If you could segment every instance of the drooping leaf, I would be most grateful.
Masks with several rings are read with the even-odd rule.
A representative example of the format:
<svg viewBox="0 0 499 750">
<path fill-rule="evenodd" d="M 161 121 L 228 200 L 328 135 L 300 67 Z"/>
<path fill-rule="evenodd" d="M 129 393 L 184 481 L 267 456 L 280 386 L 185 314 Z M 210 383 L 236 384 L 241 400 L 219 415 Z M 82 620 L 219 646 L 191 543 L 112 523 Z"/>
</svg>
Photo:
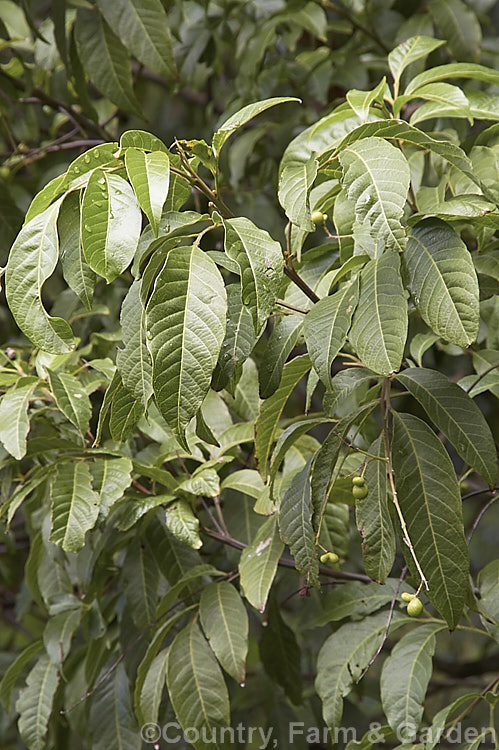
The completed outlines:
<svg viewBox="0 0 499 750">
<path fill-rule="evenodd" d="M 18 235 L 11 249 L 5 275 L 5 286 L 8 305 L 19 327 L 35 345 L 51 353 L 65 353 L 74 348 L 75 342 L 69 324 L 61 318 L 48 315 L 42 303 L 42 286 L 55 270 L 58 257 L 59 243 L 57 229 L 57 219 L 62 200 L 61 198 L 25 225 Z"/>
<path fill-rule="evenodd" d="M 90 713 L 89 725 L 93 740 L 92 747 L 96 750 L 105 750 L 113 746 L 122 750 L 140 750 L 142 743 L 139 731 L 134 718 L 131 705 L 129 682 L 123 662 L 114 669 L 107 679 L 101 681 L 92 701 Z"/>
<path fill-rule="evenodd" d="M 110 408 L 109 427 L 111 437 L 119 442 L 123 442 L 128 438 L 144 412 L 144 408 L 140 400 L 136 399 L 133 395 L 124 385 L 117 370 L 106 393 L 99 417 L 99 425 L 100 423 L 101 413 L 105 417 L 106 408 Z M 99 427 L 96 434 L 100 436 Z M 96 435 L 96 443 L 99 442 Z M 106 398 L 109 392 L 109 399 Z"/>
<path fill-rule="evenodd" d="M 268 340 L 259 368 L 259 389 L 261 398 L 265 399 L 270 397 L 277 389 L 281 381 L 284 364 L 294 348 L 302 331 L 303 315 L 290 315 L 275 323 L 271 334 Z"/>
<path fill-rule="evenodd" d="M 429 585 L 427 593 L 430 600 L 446 620 L 450 628 L 454 628 L 461 615 L 468 585 L 468 551 L 465 543 L 460 492 L 453 465 L 441 442 L 427 424 L 413 416 L 394 412 L 394 429 L 392 445 L 392 461 L 398 500 L 416 556 Z M 409 566 L 413 569 L 414 563 L 403 545 Z"/>
<path fill-rule="evenodd" d="M 29 401 L 38 382 L 38 378 L 32 377 L 26 377 L 21 379 L 3 395 L 0 401 L 0 440 L 7 451 L 19 461 L 26 453 L 26 441 L 30 426 L 28 415 Z"/>
<path fill-rule="evenodd" d="M 212 731 L 230 724 L 230 713 L 228 693 L 220 668 L 211 649 L 202 634 L 196 619 L 193 619 L 176 637 L 170 647 L 167 668 L 167 685 L 170 698 L 178 720 L 183 729 L 194 728 L 198 730 L 198 739 L 192 743 L 197 750 L 209 750 L 210 744 L 203 741 L 203 733 L 209 738 Z"/>
<path fill-rule="evenodd" d="M 97 169 L 91 175 L 85 191 L 82 204 L 82 242 L 85 258 L 91 268 L 110 283 L 128 267 L 135 253 L 141 229 L 141 216 L 139 207 L 131 187 L 124 179 L 116 175 Z"/>
<path fill-rule="evenodd" d="M 6 711 L 8 711 L 10 707 L 12 692 L 20 675 L 29 662 L 43 649 L 44 645 L 42 639 L 38 639 L 30 642 L 17 656 L 12 662 L 6 670 L 0 683 L 0 700 Z"/>
<path fill-rule="evenodd" d="M 286 694 L 295 705 L 302 704 L 301 654 L 294 630 L 286 624 L 277 606 L 273 605 L 270 609 L 267 625 L 264 629 L 260 643 L 260 654 L 265 671 L 275 682 L 283 687 Z"/>
<path fill-rule="evenodd" d="M 67 656 L 69 652 L 73 635 L 80 622 L 81 616 L 81 608 L 77 607 L 57 613 L 47 621 L 43 635 L 44 644 L 48 655 L 53 663 L 57 665 L 61 665 Z"/>
<path fill-rule="evenodd" d="M 380 682 L 382 704 L 390 726 L 396 731 L 405 726 L 409 733 L 419 728 L 423 715 L 426 692 L 432 673 L 432 659 L 436 644 L 435 635 L 445 627 L 437 623 L 428 623 L 417 627 L 400 639 L 383 665 Z"/>
<path fill-rule="evenodd" d="M 314 367 L 327 389 L 332 388 L 331 367 L 333 362 L 345 342 L 358 299 L 358 283 L 356 279 L 351 284 L 347 284 L 340 290 L 331 296 L 325 297 L 318 301 L 305 317 L 304 324 L 305 337 L 310 358 Z"/>
<path fill-rule="evenodd" d="M 368 91 L 352 89 L 346 93 L 346 98 L 347 100 L 353 110 L 359 117 L 362 122 L 367 121 L 370 108 L 373 103 L 382 101 L 386 86 L 386 79 L 384 76 L 374 89 Z"/>
<path fill-rule="evenodd" d="M 278 195 L 280 204 L 284 208 L 286 215 L 290 222 L 306 232 L 312 232 L 315 228 L 311 218 L 311 212 L 309 194 L 317 173 L 317 160 L 312 156 L 306 161 L 299 159 L 293 160 L 289 157 L 285 162 L 279 176 L 279 190 Z"/>
<path fill-rule="evenodd" d="M 464 243 L 449 225 L 438 219 L 427 219 L 411 229 L 404 257 L 404 264 L 409 277 L 408 285 L 420 314 L 433 331 L 447 341 L 463 347 L 469 346 L 475 339 L 478 333 L 479 319 L 479 292 L 477 279 L 471 256 Z"/>
<path fill-rule="evenodd" d="M 120 319 L 122 330 L 122 336 L 125 346 L 117 351 L 116 363 L 124 385 L 145 408 L 152 393 L 152 369 L 151 360 L 146 341 L 146 313 L 140 295 L 141 282 L 137 280 L 131 285 L 122 305 Z"/>
<path fill-rule="evenodd" d="M 379 258 L 372 260 L 363 268 L 360 278 L 360 293 L 349 336 L 351 343 L 362 361 L 371 370 L 380 375 L 387 375 L 400 369 L 406 339 L 408 322 L 407 303 L 402 284 L 400 272 L 400 259 L 396 253 L 388 252 Z"/>
<path fill-rule="evenodd" d="M 134 539 L 128 544 L 123 569 L 123 589 L 127 604 L 127 608 L 137 628 L 143 630 L 150 626 L 155 619 L 155 614 L 158 595 L 159 573 L 151 549 L 141 540 L 139 536 L 135 535 Z"/>
<path fill-rule="evenodd" d="M 242 551 L 239 566 L 239 570 L 242 589 L 250 604 L 261 612 L 265 610 L 268 594 L 276 573 L 278 562 L 284 548 L 277 529 L 277 520 L 275 516 L 270 516 L 260 527 L 252 543 Z"/>
<path fill-rule="evenodd" d="M 80 196 L 76 193 L 70 193 L 64 200 L 59 213 L 58 228 L 60 243 L 60 255 L 63 275 L 66 282 L 78 296 L 89 311 L 91 308 L 96 278 L 95 274 L 88 265 L 85 259 L 81 242 L 80 224 L 81 220 L 80 211 Z"/>
<path fill-rule="evenodd" d="M 166 525 L 170 532 L 180 541 L 186 544 L 194 549 L 198 549 L 202 546 L 202 542 L 199 536 L 199 521 L 188 502 L 184 500 L 178 500 L 169 505 L 166 511 Z"/>
<path fill-rule="evenodd" d="M 98 495 L 91 489 L 91 479 L 88 464 L 82 461 L 61 462 L 57 469 L 57 473 L 51 488 L 52 514 L 52 523 L 50 540 L 68 552 L 77 552 L 84 547 L 86 532 L 93 527 L 97 519 L 99 510 L 98 503 Z"/>
<path fill-rule="evenodd" d="M 214 262 L 196 246 L 188 247 L 183 246 L 171 250 L 165 264 L 156 281 L 153 293 L 147 306 L 147 326 L 150 331 L 149 349 L 153 359 L 153 386 L 156 399 L 163 416 L 181 443 L 185 444 L 185 428 L 200 407 L 209 389 L 212 373 L 216 364 L 225 334 L 226 316 L 226 298 L 223 280 Z"/>
<path fill-rule="evenodd" d="M 213 387 L 217 390 L 225 387 L 233 394 L 242 371 L 243 365 L 253 348 L 256 340 L 255 332 L 251 315 L 247 307 L 242 303 L 241 294 L 241 288 L 239 284 L 230 284 L 226 287 L 227 299 L 227 321 L 225 337 L 222 344 L 217 365 L 214 372 Z"/>
<path fill-rule="evenodd" d="M 170 161 L 167 155 L 161 151 L 154 151 L 148 154 L 139 149 L 133 148 L 127 148 L 125 155 L 125 162 L 127 173 L 140 206 L 146 215 L 156 237 L 158 236 L 159 226 L 163 207 L 166 200 L 169 188 L 170 172 Z"/>
<path fill-rule="evenodd" d="M 463 459 L 481 475 L 490 486 L 495 486 L 498 474 L 496 449 L 491 431 L 482 413 L 473 400 L 456 384 L 448 379 L 444 374 L 434 370 L 419 367 L 409 368 L 399 375 L 398 379 L 422 405 L 429 417 L 454 446 Z"/>
<path fill-rule="evenodd" d="M 362 540 L 362 552 L 365 571 L 375 581 L 384 582 L 394 564 L 396 547 L 394 530 L 388 505 L 387 486 L 387 469 L 385 461 L 373 460 L 367 464 L 364 475 L 369 491 L 365 498 L 357 500 L 355 505 L 356 521 Z M 381 436 L 369 447 L 369 453 L 384 457 L 384 444 Z"/>
<path fill-rule="evenodd" d="M 168 18 L 160 0 L 119 0 L 109 3 L 104 0 L 99 0 L 97 4 L 110 27 L 137 59 L 152 71 L 170 80 L 176 76 L 176 68 L 172 50 L 172 43 L 168 23 Z"/>
<path fill-rule="evenodd" d="M 367 584 L 356 581 L 351 581 L 335 588 L 321 597 L 322 608 L 320 614 L 314 617 L 314 626 L 326 625 L 331 622 L 336 622 L 352 616 L 359 619 L 364 618 L 391 602 L 399 585 L 398 579 L 388 579 L 383 587 L 376 583 Z"/>
<path fill-rule="evenodd" d="M 57 668 L 47 655 L 43 655 L 37 662 L 29 674 L 26 681 L 26 687 L 22 690 L 16 703 L 16 709 L 20 715 L 18 725 L 20 733 L 29 750 L 42 750 L 46 747 L 45 740 L 48 724 L 52 710 L 53 701 L 59 680 L 59 676 Z"/>
<path fill-rule="evenodd" d="M 85 390 L 76 377 L 68 373 L 51 371 L 47 367 L 47 372 L 50 388 L 55 398 L 57 405 L 60 410 L 67 418 L 81 433 L 83 437 L 88 430 L 91 413 L 91 406 L 89 398 Z"/>
<path fill-rule="evenodd" d="M 460 78 L 471 79 L 480 81 L 497 86 L 499 83 L 499 74 L 496 70 L 478 64 L 467 62 L 457 62 L 433 67 L 415 76 L 408 84 L 404 93 L 407 94 L 412 93 L 424 85 L 437 81 Z"/>
<path fill-rule="evenodd" d="M 222 667 L 239 683 L 244 683 L 245 677 L 245 664 L 248 647 L 248 617 L 240 596 L 234 586 L 228 582 L 210 583 L 203 590 L 200 603 L 200 618 L 203 629 L 213 651 Z"/>
<path fill-rule="evenodd" d="M 401 222 L 410 180 L 410 169 L 407 161 L 401 150 L 381 138 L 367 137 L 343 148 L 338 156 L 343 169 L 343 184 L 349 199 L 355 202 L 356 222 L 354 226 L 354 235 L 358 235 L 361 244 L 371 257 L 378 258 L 385 249 L 403 251 L 405 244 L 405 235 Z"/>
<path fill-rule="evenodd" d="M 112 505 L 123 497 L 125 491 L 130 485 L 132 481 L 131 473 L 133 468 L 131 460 L 127 457 L 115 458 L 109 458 L 105 456 L 97 458 L 93 462 L 90 467 L 95 491 L 99 493 L 99 513 L 101 517 L 106 517 Z"/>
</svg>

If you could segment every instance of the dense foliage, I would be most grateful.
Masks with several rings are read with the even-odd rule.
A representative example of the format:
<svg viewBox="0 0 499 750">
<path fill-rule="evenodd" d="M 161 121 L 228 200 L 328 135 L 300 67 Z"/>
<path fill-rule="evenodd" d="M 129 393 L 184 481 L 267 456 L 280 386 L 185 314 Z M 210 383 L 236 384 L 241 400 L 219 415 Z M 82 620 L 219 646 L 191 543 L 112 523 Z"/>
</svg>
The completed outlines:
<svg viewBox="0 0 499 750">
<path fill-rule="evenodd" d="M 0 370 L 1 586 L 1 747 L 14 749 L 184 747 L 322 747 L 348 743 L 348 750 L 368 750 L 377 743 L 431 750 L 440 744 L 499 746 L 492 730 L 498 693 L 499 575 L 497 536 L 499 337 L 499 87 L 496 3 L 492 0 L 325 0 L 321 2 L 214 0 L 85 0 L 17 3 L 0 0 L 1 259 L 4 290 Z"/>
</svg>

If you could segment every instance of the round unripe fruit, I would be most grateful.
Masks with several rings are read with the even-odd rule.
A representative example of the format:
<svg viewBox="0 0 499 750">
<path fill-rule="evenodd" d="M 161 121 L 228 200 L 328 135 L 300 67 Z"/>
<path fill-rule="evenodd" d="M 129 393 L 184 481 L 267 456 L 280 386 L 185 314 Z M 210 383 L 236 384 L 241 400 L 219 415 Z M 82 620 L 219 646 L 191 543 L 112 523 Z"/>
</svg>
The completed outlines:
<svg viewBox="0 0 499 750">
<path fill-rule="evenodd" d="M 326 564 L 329 560 L 329 553 L 325 553 L 320 556 L 320 561 L 322 564 Z"/>
<path fill-rule="evenodd" d="M 4 180 L 8 179 L 10 176 L 10 170 L 8 166 L 0 166 L 0 178 Z"/>
<path fill-rule="evenodd" d="M 323 225 L 325 221 L 325 216 L 327 219 L 327 215 L 324 214 L 320 211 L 313 211 L 312 214 L 311 219 L 312 217 L 312 222 L 317 226 Z"/>
<path fill-rule="evenodd" d="M 405 602 L 410 602 L 416 596 L 413 594 L 408 593 L 410 592 L 403 592 L 401 595 L 401 599 Z"/>
<path fill-rule="evenodd" d="M 412 617 L 419 617 L 423 610 L 423 605 L 421 601 L 417 597 L 413 597 L 407 606 L 407 614 Z"/>
<path fill-rule="evenodd" d="M 320 562 L 323 564 L 329 564 L 331 565 L 337 563 L 339 560 L 337 553 L 327 552 L 320 557 Z"/>
<path fill-rule="evenodd" d="M 352 488 L 352 494 L 355 499 L 359 500 L 363 499 L 367 496 L 368 492 L 368 488 L 366 484 L 362 485 L 364 486 L 358 486 L 354 485 Z"/>
<path fill-rule="evenodd" d="M 365 480 L 363 476 L 354 476 L 352 479 L 352 484 L 355 486 L 363 487 L 365 484 Z"/>
</svg>

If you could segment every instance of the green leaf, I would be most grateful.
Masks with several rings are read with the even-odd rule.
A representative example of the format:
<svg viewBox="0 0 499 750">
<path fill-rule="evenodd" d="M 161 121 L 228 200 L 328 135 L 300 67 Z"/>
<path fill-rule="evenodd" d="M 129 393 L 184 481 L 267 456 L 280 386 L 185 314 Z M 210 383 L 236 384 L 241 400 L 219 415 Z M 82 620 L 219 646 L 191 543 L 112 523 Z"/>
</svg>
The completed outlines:
<svg viewBox="0 0 499 750">
<path fill-rule="evenodd" d="M 230 259 L 235 260 L 240 268 L 243 304 L 249 308 L 253 318 L 255 329 L 257 333 L 272 312 L 278 295 L 283 274 L 283 258 L 280 244 L 272 239 L 266 231 L 257 227 L 247 218 L 241 217 L 224 221 L 226 230 L 225 243 L 225 250 Z"/>
<path fill-rule="evenodd" d="M 221 670 L 208 644 L 202 634 L 196 618 L 178 634 L 170 647 L 167 669 L 167 686 L 171 702 L 178 720 L 184 731 L 188 728 L 198 729 L 199 739 L 192 743 L 196 750 L 209 750 L 212 745 L 202 740 L 203 734 L 209 738 L 212 731 L 230 725 L 230 711 L 228 694 Z"/>
<path fill-rule="evenodd" d="M 16 703 L 16 710 L 20 715 L 18 724 L 20 735 L 30 750 L 42 750 L 46 749 L 45 737 L 52 708 L 54 697 L 59 681 L 58 669 L 48 656 L 43 655 L 37 662 L 29 674 L 26 681 L 26 687 L 22 690 Z"/>
<path fill-rule="evenodd" d="M 93 739 L 92 746 L 93 750 L 108 750 L 111 746 L 121 750 L 140 750 L 142 744 L 138 728 L 134 719 L 130 699 L 130 691 L 129 682 L 124 665 L 120 663 L 104 681 L 101 674 L 98 679 L 99 686 L 92 699 L 89 724 Z"/>
<path fill-rule="evenodd" d="M 367 584 L 356 581 L 351 581 L 335 588 L 330 592 L 325 593 L 321 598 L 322 608 L 320 614 L 313 619 L 314 627 L 326 625 L 331 622 L 336 622 L 352 616 L 356 619 L 364 618 L 389 603 L 394 596 L 399 584 L 398 579 L 388 579 L 383 587 L 376 583 Z"/>
<path fill-rule="evenodd" d="M 91 176 L 85 191 L 82 204 L 82 242 L 85 258 L 91 268 L 109 283 L 122 273 L 132 261 L 138 242 L 141 229 L 141 213 L 133 191 L 129 184 L 119 176 L 96 169 Z"/>
<path fill-rule="evenodd" d="M 57 613 L 47 621 L 43 634 L 43 639 L 46 651 L 51 660 L 55 664 L 62 665 L 69 652 L 73 635 L 80 622 L 81 616 L 81 609 L 77 607 Z"/>
<path fill-rule="evenodd" d="M 427 84 L 437 81 L 460 78 L 471 79 L 481 81 L 495 86 L 499 85 L 499 73 L 493 69 L 477 64 L 465 62 L 459 62 L 433 67 L 415 76 L 409 83 L 404 93 L 405 94 L 413 93 L 419 88 Z"/>
<path fill-rule="evenodd" d="M 472 399 L 455 383 L 450 381 L 443 373 L 423 368 L 409 368 L 396 377 L 421 404 L 432 421 L 453 445 L 461 457 L 482 476 L 491 487 L 495 486 L 498 474 L 496 449 L 491 431 L 481 411 Z"/>
<path fill-rule="evenodd" d="M 291 483 L 283 497 L 279 509 L 279 529 L 282 541 L 289 545 L 291 553 L 294 559 L 296 568 L 304 577 L 307 583 L 318 586 L 318 560 L 315 547 L 315 535 L 312 523 L 312 512 L 310 476 L 312 457 L 307 462 L 303 470 L 293 476 Z"/>
<path fill-rule="evenodd" d="M 310 191 L 317 174 L 317 161 L 312 155 L 306 162 L 301 159 L 293 159 L 289 157 L 284 164 L 279 177 L 279 187 L 278 194 L 279 202 L 284 209 L 287 217 L 292 224 L 307 232 L 315 231 L 315 226 L 311 218 L 311 212 L 309 196 Z"/>
<path fill-rule="evenodd" d="M 284 366 L 282 379 L 278 388 L 271 397 L 262 402 L 259 415 L 255 424 L 255 455 L 261 475 L 265 479 L 267 475 L 268 462 L 278 427 L 278 423 L 286 403 L 297 384 L 310 368 L 311 364 L 307 355 L 294 358 Z"/>
<path fill-rule="evenodd" d="M 180 541 L 194 549 L 198 549 L 202 546 L 202 542 L 199 536 L 199 521 L 193 512 L 189 503 L 184 500 L 179 500 L 169 505 L 166 511 L 166 525 L 170 532 Z"/>
<path fill-rule="evenodd" d="M 86 532 L 94 526 L 98 516 L 98 495 L 91 489 L 91 479 L 88 464 L 81 461 L 59 463 L 57 473 L 51 487 L 52 521 L 50 540 L 68 552 L 77 552 L 84 547 Z"/>
<path fill-rule="evenodd" d="M 156 399 L 162 415 L 177 437 L 185 447 L 185 427 L 198 411 L 209 389 L 212 373 L 216 364 L 225 334 L 226 298 L 223 280 L 214 262 L 196 246 L 182 247 L 171 249 L 164 266 L 156 280 L 153 293 L 147 306 L 147 321 L 151 336 L 149 347 L 153 362 L 153 386 Z"/>
<path fill-rule="evenodd" d="M 369 489 L 368 496 L 355 502 L 356 523 L 362 539 L 362 552 L 365 572 L 374 580 L 383 583 L 393 567 L 396 549 L 395 535 L 388 505 L 387 488 L 387 470 L 385 461 L 373 460 L 367 464 L 364 476 Z M 370 454 L 384 457 L 384 443 L 381 435 L 368 449 Z"/>
<path fill-rule="evenodd" d="M 74 348 L 75 342 L 69 324 L 61 318 L 48 316 L 42 302 L 42 286 L 54 271 L 57 263 L 59 243 L 57 229 L 57 220 L 62 199 L 59 200 L 33 219 L 21 229 L 10 251 L 5 276 L 5 284 L 7 301 L 18 326 L 35 345 L 51 353 L 65 353 Z"/>
<path fill-rule="evenodd" d="M 97 168 L 121 166 L 121 162 L 117 161 L 118 144 L 115 142 L 100 144 L 89 149 L 84 153 L 77 157 L 70 165 L 64 177 L 64 181 L 60 187 L 60 192 L 70 189 L 74 190 L 78 188 L 82 188 L 86 186 L 91 175 Z"/>
<path fill-rule="evenodd" d="M 270 609 L 267 626 L 263 630 L 262 636 L 259 646 L 260 656 L 265 670 L 272 680 L 283 687 L 286 694 L 295 705 L 300 705 L 302 701 L 301 657 L 300 648 L 295 635 L 295 631 L 287 625 L 281 615 L 278 607 L 274 605 Z"/>
<path fill-rule="evenodd" d="M 304 324 L 304 331 L 309 355 L 313 365 L 327 389 L 332 389 L 331 367 L 335 359 L 345 342 L 358 299 L 358 281 L 355 280 L 331 296 L 323 298 L 316 303 L 305 317 Z"/>
<path fill-rule="evenodd" d="M 360 234 L 360 243 L 370 256 L 376 258 L 386 249 L 402 251 L 405 245 L 405 235 L 401 222 L 410 182 L 410 171 L 408 163 L 401 150 L 381 138 L 367 137 L 343 148 L 338 156 L 343 169 L 343 185 L 350 200 L 355 201 L 356 221 L 354 225 L 354 235 Z M 364 235 L 368 235 L 370 242 L 364 242 Z"/>
<path fill-rule="evenodd" d="M 262 612 L 264 611 L 269 593 L 284 546 L 279 536 L 277 528 L 277 520 L 275 516 L 271 516 L 261 525 L 251 544 L 243 550 L 239 564 L 240 581 L 245 596 L 252 606 Z"/>
<path fill-rule="evenodd" d="M 95 274 L 88 265 L 84 256 L 81 240 L 80 225 L 81 221 L 80 212 L 80 196 L 76 193 L 71 193 L 64 199 L 59 213 L 58 226 L 60 245 L 60 256 L 63 275 L 66 282 L 77 295 L 89 311 L 92 307 L 92 302 L 96 278 Z"/>
<path fill-rule="evenodd" d="M 381 700 L 389 724 L 395 732 L 404 726 L 408 735 L 419 728 L 423 715 L 426 692 L 432 673 L 432 659 L 436 644 L 435 635 L 446 627 L 436 623 L 426 623 L 417 627 L 402 637 L 392 650 L 391 654 L 384 663 L 380 678 Z M 406 739 L 402 735 L 401 740 Z"/>
<path fill-rule="evenodd" d="M 429 585 L 428 598 L 446 620 L 450 628 L 454 628 L 458 622 L 462 612 L 468 586 L 469 563 L 462 518 L 462 504 L 455 470 L 449 457 L 441 442 L 426 423 L 410 415 L 394 412 L 394 429 L 392 447 L 392 461 L 399 503 L 416 556 Z M 404 553 L 412 571 L 414 563 L 403 545 Z"/>
<path fill-rule="evenodd" d="M 422 367 L 422 360 L 424 355 L 433 345 L 439 338 L 439 336 L 430 332 L 417 334 L 410 340 L 410 355 L 416 362 L 419 367 Z"/>
<path fill-rule="evenodd" d="M 383 77 L 378 85 L 374 89 L 367 91 L 352 89 L 346 93 L 346 98 L 350 106 L 363 123 L 369 118 L 369 110 L 373 102 L 382 102 L 386 86 L 386 77 Z"/>
<path fill-rule="evenodd" d="M 140 400 L 134 398 L 133 394 L 123 385 L 118 371 L 115 372 L 116 382 L 114 378 L 106 392 L 101 412 L 106 408 L 110 408 L 110 412 L 109 427 L 112 439 L 123 443 L 129 436 L 144 412 L 144 408 Z M 99 428 L 96 434 L 100 436 Z M 109 392 L 109 399 L 105 400 Z M 96 444 L 98 443 L 98 439 L 96 435 Z"/>
<path fill-rule="evenodd" d="M 132 481 L 131 473 L 133 468 L 131 460 L 125 457 L 119 458 L 112 458 L 105 457 L 94 460 L 90 467 L 95 491 L 99 493 L 99 516 L 106 517 L 112 505 L 123 497 L 125 491 L 130 485 Z"/>
<path fill-rule="evenodd" d="M 316 690 L 322 700 L 324 721 L 330 730 L 340 726 L 343 709 L 343 698 L 348 695 L 379 646 L 387 624 L 387 613 L 382 612 L 357 622 L 348 622 L 327 638 L 319 652 L 317 663 L 317 677 L 315 683 Z M 397 613 L 392 620 L 396 625 Z"/>
<path fill-rule="evenodd" d="M 38 639 L 30 642 L 17 656 L 8 667 L 4 673 L 0 685 L 0 700 L 6 711 L 10 711 L 10 705 L 12 692 L 22 672 L 27 664 L 31 661 L 33 657 L 43 649 L 44 645 L 42 640 Z"/>
<path fill-rule="evenodd" d="M 439 82 L 426 85 L 418 90 L 414 94 L 407 97 L 398 97 L 396 106 L 401 106 L 403 102 L 414 98 L 423 99 L 428 103 L 418 107 L 415 112 L 411 115 L 410 122 L 414 125 L 430 118 L 446 116 L 448 112 L 448 116 L 465 117 L 471 120 L 472 116 L 468 98 L 460 88 L 443 82 Z"/>
<path fill-rule="evenodd" d="M 397 90 L 401 75 L 406 68 L 412 63 L 420 59 L 425 57 L 436 49 L 442 46 L 446 42 L 426 36 L 418 35 L 405 40 L 389 53 L 388 58 L 388 62 Z"/>
<path fill-rule="evenodd" d="M 103 0 L 98 0 L 97 4 L 107 22 L 130 52 L 144 65 L 152 71 L 169 79 L 176 78 L 176 68 L 172 50 L 172 43 L 169 30 L 167 14 L 159 0 L 117 0 L 111 4 Z"/>
<path fill-rule="evenodd" d="M 471 256 L 464 243 L 449 225 L 439 219 L 427 219 L 411 229 L 403 261 L 409 277 L 408 287 L 414 297 L 417 308 L 425 322 L 437 334 L 447 341 L 466 348 L 477 338 L 479 323 L 479 290 L 476 274 Z"/>
<path fill-rule="evenodd" d="M 125 163 L 128 176 L 140 206 L 146 215 L 156 238 L 158 234 L 160 221 L 164 204 L 166 200 L 169 188 L 170 172 L 170 161 L 166 153 L 158 150 L 148 154 L 137 148 L 127 148 L 125 155 Z"/>
<path fill-rule="evenodd" d="M 300 420 L 295 422 L 284 429 L 279 437 L 272 455 L 270 474 L 270 484 L 274 482 L 277 473 L 282 463 L 285 459 L 287 452 L 296 441 L 304 434 L 313 428 L 320 424 L 324 424 L 326 420 L 322 417 L 318 418 Z"/>
<path fill-rule="evenodd" d="M 237 471 L 232 471 L 223 481 L 221 485 L 221 490 L 227 489 L 231 488 L 241 493 L 257 499 L 265 489 L 263 482 L 260 475 L 256 470 L 248 469 L 244 469 Z"/>
<path fill-rule="evenodd" d="M 99 11 L 80 8 L 77 13 L 75 27 L 75 36 L 78 54 L 91 81 L 101 93 L 121 109 L 142 118 L 141 109 L 133 91 L 129 56 L 127 50 L 104 19 Z"/>
<path fill-rule="evenodd" d="M 120 156 L 127 148 L 140 149 L 146 151 L 161 151 L 168 155 L 168 147 L 157 137 L 146 131 L 133 129 L 126 131 L 120 136 L 119 151 Z"/>
<path fill-rule="evenodd" d="M 349 337 L 353 347 L 366 367 L 378 374 L 386 376 L 400 369 L 407 333 L 408 321 L 407 304 L 400 273 L 400 259 L 396 253 L 389 252 L 376 259 L 369 262 L 363 269 L 360 276 L 360 292 L 358 304 L 354 314 Z"/>
<path fill-rule="evenodd" d="M 203 629 L 211 647 L 221 666 L 239 683 L 244 683 L 245 677 L 245 664 L 248 647 L 248 616 L 239 594 L 235 587 L 228 582 L 210 583 L 202 592 L 200 603 L 200 618 Z"/>
<path fill-rule="evenodd" d="M 230 284 L 226 287 L 227 299 L 227 320 L 225 337 L 222 344 L 217 365 L 214 373 L 213 386 L 217 391 L 225 387 L 233 395 L 242 372 L 243 364 L 252 351 L 256 341 L 255 331 L 251 315 L 247 307 L 243 305 L 241 297 L 241 286 L 237 284 Z"/>
<path fill-rule="evenodd" d="M 26 441 L 30 426 L 28 415 L 29 402 L 38 383 L 38 378 L 27 377 L 21 379 L 3 395 L 0 401 L 0 440 L 7 451 L 15 458 L 19 460 L 26 454 Z"/>
<path fill-rule="evenodd" d="M 218 128 L 213 137 L 212 146 L 215 157 L 219 157 L 221 149 L 230 136 L 237 130 L 254 117 L 267 109 L 282 103 L 289 102 L 300 102 L 301 100 L 294 97 L 274 97 L 247 105 L 238 111 L 230 117 Z"/>
<path fill-rule="evenodd" d="M 148 350 L 146 340 L 146 313 L 140 295 L 141 285 L 140 280 L 136 280 L 131 286 L 122 304 L 120 319 L 122 330 L 122 338 L 125 345 L 123 349 L 118 349 L 116 357 L 116 363 L 124 385 L 137 400 L 145 407 L 152 393 L 152 372 L 151 357 Z"/>
<path fill-rule="evenodd" d="M 138 533 L 127 546 L 125 560 L 123 566 L 123 587 L 128 609 L 137 628 L 142 631 L 148 628 L 155 620 L 155 615 L 158 598 L 159 573 L 151 549 L 140 538 Z"/>
<path fill-rule="evenodd" d="M 460 0 L 433 0 L 428 5 L 428 9 L 439 31 L 446 40 L 450 51 L 457 60 L 468 61 L 476 61 L 479 57 L 479 53 L 482 40 L 482 36 L 480 24 L 475 14 L 470 7 Z"/>
<path fill-rule="evenodd" d="M 284 364 L 296 345 L 302 329 L 303 315 L 289 315 L 280 321 L 276 321 L 269 338 L 259 367 L 259 390 L 261 398 L 265 399 L 270 397 L 277 389 L 281 381 Z"/>
<path fill-rule="evenodd" d="M 46 367 L 50 388 L 55 398 L 56 402 L 58 408 L 79 431 L 84 437 L 89 427 L 89 423 L 91 415 L 91 406 L 89 398 L 85 390 L 74 376 L 68 373 L 51 371 Z"/>
</svg>

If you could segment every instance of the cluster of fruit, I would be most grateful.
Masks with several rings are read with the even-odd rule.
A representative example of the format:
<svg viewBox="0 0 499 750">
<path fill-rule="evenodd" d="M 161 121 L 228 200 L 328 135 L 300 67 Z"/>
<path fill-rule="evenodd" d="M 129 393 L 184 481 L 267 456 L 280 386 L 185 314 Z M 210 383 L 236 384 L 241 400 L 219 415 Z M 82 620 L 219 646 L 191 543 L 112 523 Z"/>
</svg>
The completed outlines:
<svg viewBox="0 0 499 750">
<path fill-rule="evenodd" d="M 423 605 L 419 598 L 414 594 L 407 592 L 402 592 L 401 597 L 402 601 L 407 602 L 407 614 L 412 617 L 419 617 L 423 610 Z"/>
<path fill-rule="evenodd" d="M 368 494 L 368 487 L 366 482 L 363 476 L 354 476 L 352 479 L 352 494 L 355 499 L 360 500 L 365 498 Z"/>
</svg>

